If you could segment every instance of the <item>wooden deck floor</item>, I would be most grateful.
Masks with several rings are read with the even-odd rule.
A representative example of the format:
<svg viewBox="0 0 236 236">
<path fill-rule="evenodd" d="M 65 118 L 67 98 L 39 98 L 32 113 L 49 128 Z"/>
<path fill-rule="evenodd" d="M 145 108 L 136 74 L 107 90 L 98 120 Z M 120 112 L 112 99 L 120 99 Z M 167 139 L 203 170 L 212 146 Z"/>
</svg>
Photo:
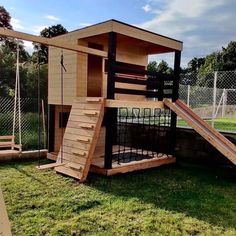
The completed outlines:
<svg viewBox="0 0 236 236">
<path fill-rule="evenodd" d="M 112 165 L 112 169 L 105 169 L 104 166 L 104 156 L 96 157 L 94 159 L 90 168 L 90 172 L 109 176 L 121 173 L 125 173 L 134 171 L 147 169 L 157 167 L 164 165 L 171 164 L 176 162 L 176 158 L 172 156 L 170 156 L 163 154 L 157 154 L 148 159 L 138 160 L 134 160 L 129 162 L 123 163 L 118 163 L 117 161 L 113 161 Z M 130 152 L 130 147 L 122 147 L 121 145 L 120 149 L 118 146 L 114 145 L 113 148 L 113 154 L 117 154 L 119 152 L 119 148 L 122 152 L 126 153 Z M 147 155 L 149 155 L 150 151 L 144 150 L 137 150 L 133 148 L 132 147 L 132 151 L 138 154 Z M 57 153 L 50 153 L 49 155 L 48 153 L 48 158 L 52 160 L 56 157 Z"/>
</svg>

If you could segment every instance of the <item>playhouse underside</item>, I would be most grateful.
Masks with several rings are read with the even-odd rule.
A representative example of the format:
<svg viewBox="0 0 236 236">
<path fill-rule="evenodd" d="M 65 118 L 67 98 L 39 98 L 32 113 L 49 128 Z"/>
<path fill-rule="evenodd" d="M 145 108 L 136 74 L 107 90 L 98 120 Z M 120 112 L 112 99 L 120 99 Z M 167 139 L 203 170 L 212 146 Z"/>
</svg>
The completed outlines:
<svg viewBox="0 0 236 236">
<path fill-rule="evenodd" d="M 98 129 L 96 125 L 96 116 L 100 115 L 98 109 L 99 105 L 92 97 L 90 102 L 86 103 L 89 98 L 77 98 L 77 101 L 71 107 L 64 107 L 65 111 L 70 114 L 65 130 L 59 129 L 54 129 L 54 145 L 55 151 L 48 153 L 48 159 L 57 160 L 57 163 L 69 163 L 70 167 L 74 167 L 78 169 L 81 165 L 85 165 L 84 159 L 89 160 L 89 171 L 105 175 L 112 175 L 161 166 L 162 165 L 174 163 L 176 160 L 173 154 L 173 144 L 172 133 L 170 127 L 171 114 L 169 109 L 164 108 L 163 102 L 153 101 L 139 101 L 138 106 L 136 101 L 112 100 L 105 100 L 104 104 L 104 108 L 115 108 L 116 112 L 115 121 L 105 121 L 106 118 L 102 119 L 104 124 Z M 112 132 L 112 138 L 106 141 L 106 132 L 109 128 Z M 57 117 L 61 111 L 59 106 L 55 108 L 55 120 L 58 121 Z M 106 150 L 107 142 L 113 148 L 109 154 Z M 95 143 L 93 143 L 94 132 L 97 130 L 97 138 Z M 63 145 L 61 137 L 64 130 Z M 53 125 L 58 128 L 58 123 Z M 62 170 L 65 167 L 57 167 Z M 113 125 L 112 129 L 108 124 Z"/>
</svg>

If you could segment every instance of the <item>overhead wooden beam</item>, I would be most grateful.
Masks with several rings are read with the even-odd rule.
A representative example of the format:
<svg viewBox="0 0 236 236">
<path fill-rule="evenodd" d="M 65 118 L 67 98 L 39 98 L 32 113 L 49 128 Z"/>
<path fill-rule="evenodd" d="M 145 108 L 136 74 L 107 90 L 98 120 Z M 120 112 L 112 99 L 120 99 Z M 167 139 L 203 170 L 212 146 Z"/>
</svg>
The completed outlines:
<svg viewBox="0 0 236 236">
<path fill-rule="evenodd" d="M 85 53 L 102 57 L 107 57 L 107 52 L 78 45 L 68 44 L 57 39 L 53 38 L 46 38 L 25 33 L 10 30 L 0 27 L 0 35 L 4 36 L 9 37 L 15 38 L 36 43 L 45 44 L 43 45 L 51 46 L 55 47 L 69 50 L 79 52 Z"/>
</svg>

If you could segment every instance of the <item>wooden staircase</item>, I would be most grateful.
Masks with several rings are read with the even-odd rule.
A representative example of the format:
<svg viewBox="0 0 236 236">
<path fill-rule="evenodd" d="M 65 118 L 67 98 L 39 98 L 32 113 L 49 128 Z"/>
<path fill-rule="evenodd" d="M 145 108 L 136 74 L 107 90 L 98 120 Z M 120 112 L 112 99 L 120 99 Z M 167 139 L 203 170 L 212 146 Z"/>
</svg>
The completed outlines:
<svg viewBox="0 0 236 236">
<path fill-rule="evenodd" d="M 64 134 L 63 143 L 60 149 L 55 167 L 56 172 L 58 172 L 75 178 L 80 180 L 80 182 L 84 182 L 86 180 L 92 160 L 101 127 L 104 114 L 104 99 L 100 97 L 81 97 L 76 99 L 72 106 L 66 129 Z"/>
</svg>

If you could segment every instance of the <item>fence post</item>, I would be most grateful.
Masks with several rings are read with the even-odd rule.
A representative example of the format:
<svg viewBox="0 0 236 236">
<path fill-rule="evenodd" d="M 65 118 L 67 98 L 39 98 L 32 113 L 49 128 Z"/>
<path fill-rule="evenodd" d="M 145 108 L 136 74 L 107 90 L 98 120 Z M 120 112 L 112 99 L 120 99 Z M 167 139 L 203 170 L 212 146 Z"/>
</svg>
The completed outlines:
<svg viewBox="0 0 236 236">
<path fill-rule="evenodd" d="M 190 98 L 190 85 L 187 85 L 187 105 L 189 108 Z"/>
<path fill-rule="evenodd" d="M 216 104 L 217 87 L 217 81 L 218 73 L 216 70 L 214 73 L 214 78 L 213 93 L 213 101 L 212 116 L 212 127 L 214 127 L 215 114 Z"/>
<path fill-rule="evenodd" d="M 225 115 L 225 107 L 227 103 L 227 91 L 224 87 L 223 91 L 223 95 L 222 108 L 222 117 L 226 116 Z"/>
</svg>

